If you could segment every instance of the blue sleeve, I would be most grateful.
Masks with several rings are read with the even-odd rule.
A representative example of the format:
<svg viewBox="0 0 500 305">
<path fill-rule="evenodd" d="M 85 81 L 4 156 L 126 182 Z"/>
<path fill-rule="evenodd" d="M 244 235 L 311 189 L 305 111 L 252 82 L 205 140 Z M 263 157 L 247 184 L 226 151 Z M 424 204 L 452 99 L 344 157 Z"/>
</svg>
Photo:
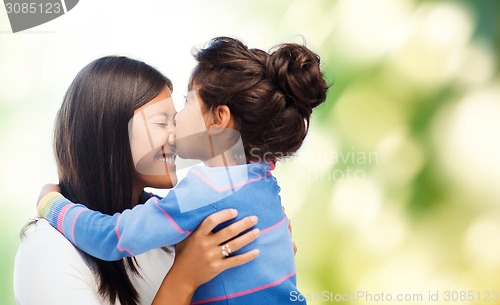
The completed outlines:
<svg viewBox="0 0 500 305">
<path fill-rule="evenodd" d="M 78 248 L 91 255 L 107 261 L 117 260 L 125 257 L 137 255 L 153 249 L 178 243 L 184 239 L 209 215 L 215 211 L 214 204 L 205 204 L 195 209 L 183 209 L 179 206 L 176 194 L 192 194 L 192 183 L 187 182 L 180 183 L 176 189 L 171 191 L 165 198 L 160 200 L 155 197 L 151 198 L 144 204 L 139 204 L 132 209 L 128 209 L 120 213 L 116 213 L 112 216 L 88 209 L 80 204 L 74 204 L 62 196 L 52 204 L 48 212 L 43 216 L 69 240 Z M 190 198 L 182 198 L 183 203 Z M 198 189 L 197 193 L 204 190 Z"/>
</svg>

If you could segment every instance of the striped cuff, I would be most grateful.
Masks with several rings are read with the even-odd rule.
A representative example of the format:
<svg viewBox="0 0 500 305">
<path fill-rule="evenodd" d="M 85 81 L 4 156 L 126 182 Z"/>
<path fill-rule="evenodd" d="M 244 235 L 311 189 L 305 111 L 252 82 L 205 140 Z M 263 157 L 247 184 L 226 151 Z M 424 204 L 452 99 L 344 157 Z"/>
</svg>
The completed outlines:
<svg viewBox="0 0 500 305">
<path fill-rule="evenodd" d="M 38 216 L 41 217 L 46 218 L 55 202 L 61 199 L 65 199 L 65 197 L 61 194 L 57 192 L 51 192 L 47 194 L 40 200 L 40 201 L 38 205 Z"/>
</svg>

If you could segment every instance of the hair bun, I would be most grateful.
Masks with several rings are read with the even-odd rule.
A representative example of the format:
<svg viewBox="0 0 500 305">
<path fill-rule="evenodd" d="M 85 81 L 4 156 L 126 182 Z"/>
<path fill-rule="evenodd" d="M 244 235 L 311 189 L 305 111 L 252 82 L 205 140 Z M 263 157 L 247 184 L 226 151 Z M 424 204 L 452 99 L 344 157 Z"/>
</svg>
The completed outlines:
<svg viewBox="0 0 500 305">
<path fill-rule="evenodd" d="M 320 67 L 320 57 L 306 47 L 307 46 L 291 43 L 286 44 L 278 45 L 276 49 L 270 54 L 270 59 L 267 66 L 269 76 L 277 87 L 285 96 L 287 105 L 294 105 L 301 110 L 302 114 L 308 117 L 311 113 L 313 108 L 325 101 L 328 87 L 323 77 Z"/>
</svg>

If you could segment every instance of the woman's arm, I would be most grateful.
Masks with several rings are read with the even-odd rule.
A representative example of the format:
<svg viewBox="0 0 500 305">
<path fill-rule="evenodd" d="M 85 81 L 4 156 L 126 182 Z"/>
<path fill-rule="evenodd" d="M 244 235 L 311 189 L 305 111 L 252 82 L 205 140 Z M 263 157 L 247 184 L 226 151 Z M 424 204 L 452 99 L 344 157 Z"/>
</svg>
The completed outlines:
<svg viewBox="0 0 500 305">
<path fill-rule="evenodd" d="M 260 233 L 258 229 L 252 230 L 237 238 L 233 238 L 256 224 L 256 218 L 245 218 L 215 233 L 211 232 L 216 226 L 237 216 L 236 210 L 222 210 L 207 217 L 192 235 L 176 246 L 176 255 L 174 264 L 164 279 L 152 305 L 169 304 L 188 305 L 196 289 L 202 284 L 210 280 L 226 269 L 241 265 L 252 260 L 259 254 L 259 250 L 255 249 L 242 254 L 229 257 L 225 257 L 222 253 L 221 246 L 228 240 L 229 247 L 234 251 L 238 250 L 256 239 Z"/>
</svg>

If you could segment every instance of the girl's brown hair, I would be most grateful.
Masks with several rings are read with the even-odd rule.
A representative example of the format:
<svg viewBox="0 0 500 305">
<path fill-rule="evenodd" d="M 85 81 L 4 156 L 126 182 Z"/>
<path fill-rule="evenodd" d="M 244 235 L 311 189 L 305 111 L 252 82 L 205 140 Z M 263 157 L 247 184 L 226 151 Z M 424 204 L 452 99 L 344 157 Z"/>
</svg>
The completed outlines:
<svg viewBox="0 0 500 305">
<path fill-rule="evenodd" d="M 196 52 L 194 56 L 198 63 L 191 77 L 191 87 L 196 84 L 198 93 L 208 110 L 221 105 L 227 105 L 235 119 L 236 126 L 241 135 L 247 161 L 266 161 L 292 155 L 299 149 L 308 131 L 310 117 L 313 109 L 325 101 L 328 87 L 321 71 L 319 56 L 303 45 L 291 43 L 278 45 L 269 53 L 259 49 L 250 49 L 239 40 L 227 37 L 217 37 L 210 41 L 207 47 Z"/>
</svg>

